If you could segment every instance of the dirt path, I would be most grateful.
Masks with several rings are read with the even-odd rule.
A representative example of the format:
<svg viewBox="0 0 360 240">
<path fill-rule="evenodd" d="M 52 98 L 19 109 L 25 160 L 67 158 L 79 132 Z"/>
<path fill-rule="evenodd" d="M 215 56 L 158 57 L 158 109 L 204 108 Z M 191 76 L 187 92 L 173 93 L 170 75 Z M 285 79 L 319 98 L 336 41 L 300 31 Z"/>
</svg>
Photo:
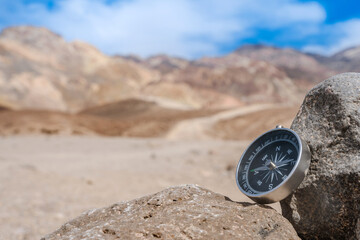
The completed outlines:
<svg viewBox="0 0 360 240">
<path fill-rule="evenodd" d="M 254 139 L 258 136 L 264 132 L 269 130 L 273 128 L 277 125 L 281 125 L 285 127 L 290 127 L 293 120 L 298 112 L 299 108 L 295 106 L 278 106 L 275 108 L 270 108 L 252 112 L 247 114 L 219 121 L 212 126 L 211 131 L 209 135 L 216 139 L 233 140 L 247 140 Z"/>
<path fill-rule="evenodd" d="M 265 104 L 261 105 L 253 105 L 230 110 L 221 112 L 208 117 L 204 117 L 182 121 L 177 124 L 167 133 L 166 138 L 169 139 L 201 139 L 203 140 L 208 139 L 212 139 L 209 133 L 210 133 L 211 129 L 217 122 L 226 120 L 249 114 L 255 112 L 266 109 L 271 109 L 276 106 L 273 104 Z"/>
</svg>

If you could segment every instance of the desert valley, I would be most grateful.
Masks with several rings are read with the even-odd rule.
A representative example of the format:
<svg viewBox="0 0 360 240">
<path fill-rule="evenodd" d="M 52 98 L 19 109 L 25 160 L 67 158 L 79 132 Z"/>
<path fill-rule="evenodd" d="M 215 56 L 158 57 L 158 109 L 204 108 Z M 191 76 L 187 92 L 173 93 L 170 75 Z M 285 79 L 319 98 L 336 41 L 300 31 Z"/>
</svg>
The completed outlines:
<svg viewBox="0 0 360 240">
<path fill-rule="evenodd" d="M 261 133 L 271 129 L 280 124 L 288 128 L 297 113 L 307 91 L 321 81 L 335 74 L 360 70 L 360 47 L 350 48 L 331 56 L 314 55 L 287 48 L 279 48 L 261 45 L 245 45 L 226 55 L 189 60 L 165 55 L 159 55 L 146 58 L 135 56 L 108 56 L 89 44 L 80 41 L 68 42 L 58 35 L 44 28 L 21 26 L 4 29 L 0 37 L 0 239 L 36 239 L 59 228 L 61 224 L 89 209 L 106 206 L 116 202 L 133 199 L 159 191 L 169 186 L 192 183 L 205 187 L 229 197 L 235 201 L 250 201 L 237 188 L 234 177 L 236 164 L 248 143 Z M 273 204 L 274 208 L 280 211 L 279 204 Z"/>
</svg>

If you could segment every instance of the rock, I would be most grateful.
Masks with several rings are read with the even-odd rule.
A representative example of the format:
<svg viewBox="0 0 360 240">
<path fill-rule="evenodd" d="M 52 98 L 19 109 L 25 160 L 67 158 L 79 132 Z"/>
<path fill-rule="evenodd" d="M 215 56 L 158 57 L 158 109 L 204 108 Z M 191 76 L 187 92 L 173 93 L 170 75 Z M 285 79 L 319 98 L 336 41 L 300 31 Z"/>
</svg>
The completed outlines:
<svg viewBox="0 0 360 240">
<path fill-rule="evenodd" d="M 43 240 L 66 239 L 141 239 L 263 239 L 299 239 L 294 229 L 289 222 L 273 209 L 267 206 L 247 203 L 236 203 L 224 196 L 210 191 L 195 185 L 184 185 L 166 189 L 158 193 L 126 202 L 118 203 L 108 207 L 90 211 L 65 224 L 58 230 L 44 237 Z"/>
<path fill-rule="evenodd" d="M 312 153 L 312 157 L 309 171 L 305 179 L 294 193 L 281 202 L 282 213 L 294 226 L 301 238 L 308 239 L 360 239 L 359 227 L 360 223 L 360 73 L 346 73 L 337 75 L 322 82 L 312 89 L 306 96 L 301 108 L 291 126 L 308 144 Z"/>
</svg>

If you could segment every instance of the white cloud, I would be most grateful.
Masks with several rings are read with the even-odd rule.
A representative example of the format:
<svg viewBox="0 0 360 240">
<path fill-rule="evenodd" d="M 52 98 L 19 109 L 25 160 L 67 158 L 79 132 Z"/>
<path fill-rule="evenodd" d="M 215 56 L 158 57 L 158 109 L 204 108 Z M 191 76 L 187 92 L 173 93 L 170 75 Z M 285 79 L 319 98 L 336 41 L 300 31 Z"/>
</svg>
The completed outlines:
<svg viewBox="0 0 360 240">
<path fill-rule="evenodd" d="M 219 54 L 223 45 L 231 44 L 245 38 L 255 36 L 258 29 L 282 29 L 289 28 L 293 31 L 299 29 L 303 37 L 309 34 L 325 20 L 325 10 L 316 2 L 302 3 L 291 0 L 228 0 L 224 1 L 210 0 L 123 0 L 110 4 L 106 4 L 105 0 L 64 0 L 59 2 L 55 10 L 49 10 L 40 4 L 24 5 L 16 2 L 16 11 L 10 14 L 0 10 L 3 19 L 8 20 L 13 16 L 17 17 L 11 21 L 18 24 L 22 22 L 45 26 L 71 40 L 78 39 L 92 43 L 106 53 L 113 54 L 117 53 L 124 54 L 134 53 L 145 56 L 162 53 L 192 58 L 204 55 L 214 55 Z"/>
<path fill-rule="evenodd" d="M 330 39 L 329 43 L 321 45 L 317 44 L 308 45 L 303 48 L 304 51 L 316 53 L 329 56 L 338 52 L 344 49 L 355 46 L 360 45 L 360 19 L 353 19 L 337 23 L 332 25 L 324 26 L 322 33 L 323 37 Z"/>
</svg>

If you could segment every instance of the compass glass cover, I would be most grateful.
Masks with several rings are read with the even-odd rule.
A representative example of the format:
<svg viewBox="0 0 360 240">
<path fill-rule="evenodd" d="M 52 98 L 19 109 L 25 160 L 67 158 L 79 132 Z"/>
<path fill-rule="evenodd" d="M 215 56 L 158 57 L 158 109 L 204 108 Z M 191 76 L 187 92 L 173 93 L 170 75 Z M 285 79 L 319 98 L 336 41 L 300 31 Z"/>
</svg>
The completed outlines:
<svg viewBox="0 0 360 240">
<path fill-rule="evenodd" d="M 287 179 L 290 175 L 298 160 L 299 152 L 299 143 L 298 139 L 293 132 L 286 130 L 278 130 L 278 129 L 264 134 L 252 143 L 246 151 L 241 159 L 240 165 L 237 170 L 237 178 L 238 184 L 245 193 L 253 195 L 261 194 L 272 190 L 278 186 Z"/>
</svg>

